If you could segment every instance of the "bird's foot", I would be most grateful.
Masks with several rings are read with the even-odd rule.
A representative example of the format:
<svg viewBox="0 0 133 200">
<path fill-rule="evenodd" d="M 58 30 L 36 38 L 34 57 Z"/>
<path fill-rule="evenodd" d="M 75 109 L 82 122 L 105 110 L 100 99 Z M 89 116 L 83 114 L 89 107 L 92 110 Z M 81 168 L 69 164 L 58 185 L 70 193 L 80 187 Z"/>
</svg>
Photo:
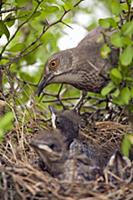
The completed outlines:
<svg viewBox="0 0 133 200">
<path fill-rule="evenodd" d="M 80 98 L 74 107 L 74 111 L 75 109 L 79 114 L 80 112 L 80 110 L 83 105 L 84 105 L 85 101 L 84 102 L 86 95 L 87 97 L 87 92 L 86 91 L 82 91 L 82 94 Z"/>
</svg>

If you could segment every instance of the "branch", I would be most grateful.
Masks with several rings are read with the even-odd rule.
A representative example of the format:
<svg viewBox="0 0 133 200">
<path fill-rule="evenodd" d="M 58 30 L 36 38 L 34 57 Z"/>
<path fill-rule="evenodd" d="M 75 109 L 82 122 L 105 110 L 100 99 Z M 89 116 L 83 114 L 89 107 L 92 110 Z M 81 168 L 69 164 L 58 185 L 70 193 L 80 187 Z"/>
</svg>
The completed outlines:
<svg viewBox="0 0 133 200">
<path fill-rule="evenodd" d="M 45 23 L 45 27 L 44 25 L 42 32 L 36 39 L 37 40 L 35 40 L 20 53 L 22 53 L 27 50 L 27 49 L 32 47 L 35 43 L 39 41 L 41 38 L 50 28 L 59 23 L 62 23 L 66 25 L 67 24 L 63 22 L 63 18 L 65 17 L 67 13 L 71 11 L 73 9 L 65 10 L 64 8 L 64 12 L 60 18 L 56 21 L 52 23 L 47 25 L 47 28 Z M 83 1 L 85 0 L 81 0 L 72 7 L 75 7 L 77 6 Z M 69 26 L 68 24 L 67 26 Z"/>
<path fill-rule="evenodd" d="M 37 10 L 39 6 L 41 3 L 42 2 L 38 2 L 38 3 L 36 7 L 32 13 L 29 17 L 30 18 L 28 18 L 21 24 L 20 24 L 15 32 L 5 45 L 2 50 L 0 54 L 0 58 L 1 57 L 5 50 L 12 40 L 13 40 L 20 29 L 20 28 L 30 20 Z"/>
<path fill-rule="evenodd" d="M 25 10 L 27 8 L 23 7 L 13 7 L 13 8 L 5 10 L 0 11 L 0 15 L 4 13 L 15 11 L 20 10 Z"/>
<path fill-rule="evenodd" d="M 40 46 L 43 44 L 41 43 L 38 44 L 38 45 L 29 51 L 23 54 L 20 53 L 20 54 L 13 58 L 11 58 L 9 62 L 3 65 L 0 65 L 1 68 L 4 69 L 4 67 L 7 67 L 16 62 L 19 62 L 17 61 L 21 59 L 20 58 L 24 57 L 30 54 L 34 51 Z M 3 59 L 7 59 L 8 58 L 2 57 Z"/>
<path fill-rule="evenodd" d="M 2 81 L 3 83 L 3 78 L 2 69 L 0 67 L 0 93 L 4 92 L 3 91 L 3 86 Z"/>
</svg>

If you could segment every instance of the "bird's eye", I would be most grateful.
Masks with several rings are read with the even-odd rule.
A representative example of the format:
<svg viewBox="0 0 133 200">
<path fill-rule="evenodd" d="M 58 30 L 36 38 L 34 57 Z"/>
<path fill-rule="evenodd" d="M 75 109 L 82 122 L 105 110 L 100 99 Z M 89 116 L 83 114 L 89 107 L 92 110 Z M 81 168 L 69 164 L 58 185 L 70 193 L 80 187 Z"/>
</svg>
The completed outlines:
<svg viewBox="0 0 133 200">
<path fill-rule="evenodd" d="M 49 69 L 52 70 L 56 70 L 57 66 L 58 68 L 59 63 L 59 59 L 53 59 L 49 64 Z"/>
<path fill-rule="evenodd" d="M 60 119 L 57 117 L 55 121 L 55 122 L 57 129 L 60 125 Z"/>
<path fill-rule="evenodd" d="M 56 149 L 57 145 L 56 147 L 56 144 L 53 143 L 48 146 L 53 150 Z"/>
</svg>

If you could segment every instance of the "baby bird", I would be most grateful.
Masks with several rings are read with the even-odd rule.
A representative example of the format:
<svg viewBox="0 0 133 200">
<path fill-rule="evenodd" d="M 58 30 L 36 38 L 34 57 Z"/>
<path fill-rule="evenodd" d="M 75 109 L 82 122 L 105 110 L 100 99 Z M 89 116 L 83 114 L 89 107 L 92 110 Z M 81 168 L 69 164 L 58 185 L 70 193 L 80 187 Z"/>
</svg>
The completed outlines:
<svg viewBox="0 0 133 200">
<path fill-rule="evenodd" d="M 114 122 L 107 121 L 105 122 L 96 122 L 95 128 L 94 129 L 90 129 L 90 125 L 89 127 L 82 128 L 80 127 L 81 119 L 79 115 L 74 111 L 73 110 L 55 111 L 52 107 L 50 108 L 52 115 L 52 121 L 53 127 L 57 129 L 57 130 L 61 130 L 61 134 L 65 137 L 68 142 L 69 146 L 70 145 L 72 141 L 76 138 L 85 145 L 86 144 L 89 150 L 90 149 L 95 149 L 95 154 L 93 154 L 99 161 L 100 159 L 100 166 L 105 167 L 108 162 L 110 158 L 117 149 L 119 150 L 122 139 L 128 128 L 128 127 L 118 123 Z"/>
<path fill-rule="evenodd" d="M 65 173 L 66 179 L 70 181 L 77 180 L 81 182 L 82 181 L 86 181 L 95 180 L 104 174 L 103 173 L 101 166 L 100 168 L 100 162 L 99 158 L 98 153 L 94 147 L 94 146 L 89 145 L 89 146 L 85 143 L 77 139 L 74 139 L 69 148 L 69 159 L 66 161 L 65 166 Z"/>
<path fill-rule="evenodd" d="M 63 136 L 64 138 L 65 136 L 65 140 L 68 146 L 70 145 L 73 140 L 74 139 L 79 137 L 79 132 L 80 120 L 80 116 L 75 112 L 77 111 L 71 110 L 72 111 L 66 110 L 62 112 L 57 111 L 51 106 L 49 106 L 49 109 L 51 113 L 52 123 L 53 128 L 60 131 Z"/>
<path fill-rule="evenodd" d="M 53 133 L 46 131 L 42 132 L 44 133 L 39 134 L 35 137 L 32 140 L 30 144 L 35 151 L 39 156 L 41 164 L 43 164 L 43 168 L 45 165 L 45 170 L 49 172 L 52 176 L 57 177 L 61 174 L 63 173 L 64 168 L 64 164 L 68 156 L 67 156 L 65 144 L 63 141 L 63 136 L 61 137 L 62 139 L 60 139 L 60 135 L 59 132 L 55 133 L 54 131 Z"/>
<path fill-rule="evenodd" d="M 111 183 L 116 184 L 118 183 L 119 185 L 119 181 L 126 181 L 128 183 L 132 181 L 133 181 L 133 167 L 131 162 L 128 158 L 124 156 L 118 151 L 116 151 L 111 157 L 107 165 L 104 170 L 105 181 L 108 183 L 109 182 L 113 182 Z"/>
<path fill-rule="evenodd" d="M 45 170 L 47 170 L 50 175 L 61 180 L 69 182 L 78 181 L 87 181 L 94 180 L 100 176 L 101 176 L 101 168 L 97 166 L 97 160 L 93 159 L 95 151 L 88 150 L 88 154 L 84 152 L 87 151 L 87 145 L 86 147 L 76 139 L 70 144 L 69 148 L 70 149 L 66 148 L 66 142 L 64 142 L 59 132 L 53 133 L 45 132 L 42 134 L 40 134 L 35 138 L 31 141 L 31 145 L 37 153 L 39 156 L 41 161 L 45 166 Z M 86 148 L 85 150 L 83 149 Z"/>
</svg>

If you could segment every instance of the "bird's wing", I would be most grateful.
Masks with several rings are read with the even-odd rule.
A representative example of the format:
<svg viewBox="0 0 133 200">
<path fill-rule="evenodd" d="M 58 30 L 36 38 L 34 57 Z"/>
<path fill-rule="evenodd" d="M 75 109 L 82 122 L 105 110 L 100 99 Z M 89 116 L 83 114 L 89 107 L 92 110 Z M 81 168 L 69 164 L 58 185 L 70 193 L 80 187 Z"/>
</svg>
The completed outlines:
<svg viewBox="0 0 133 200">
<path fill-rule="evenodd" d="M 86 46 L 88 44 L 92 43 L 98 39 L 101 35 L 102 32 L 104 32 L 104 28 L 100 27 L 98 27 L 96 28 L 87 34 L 86 37 L 81 40 L 77 46 L 78 47 Z"/>
</svg>

